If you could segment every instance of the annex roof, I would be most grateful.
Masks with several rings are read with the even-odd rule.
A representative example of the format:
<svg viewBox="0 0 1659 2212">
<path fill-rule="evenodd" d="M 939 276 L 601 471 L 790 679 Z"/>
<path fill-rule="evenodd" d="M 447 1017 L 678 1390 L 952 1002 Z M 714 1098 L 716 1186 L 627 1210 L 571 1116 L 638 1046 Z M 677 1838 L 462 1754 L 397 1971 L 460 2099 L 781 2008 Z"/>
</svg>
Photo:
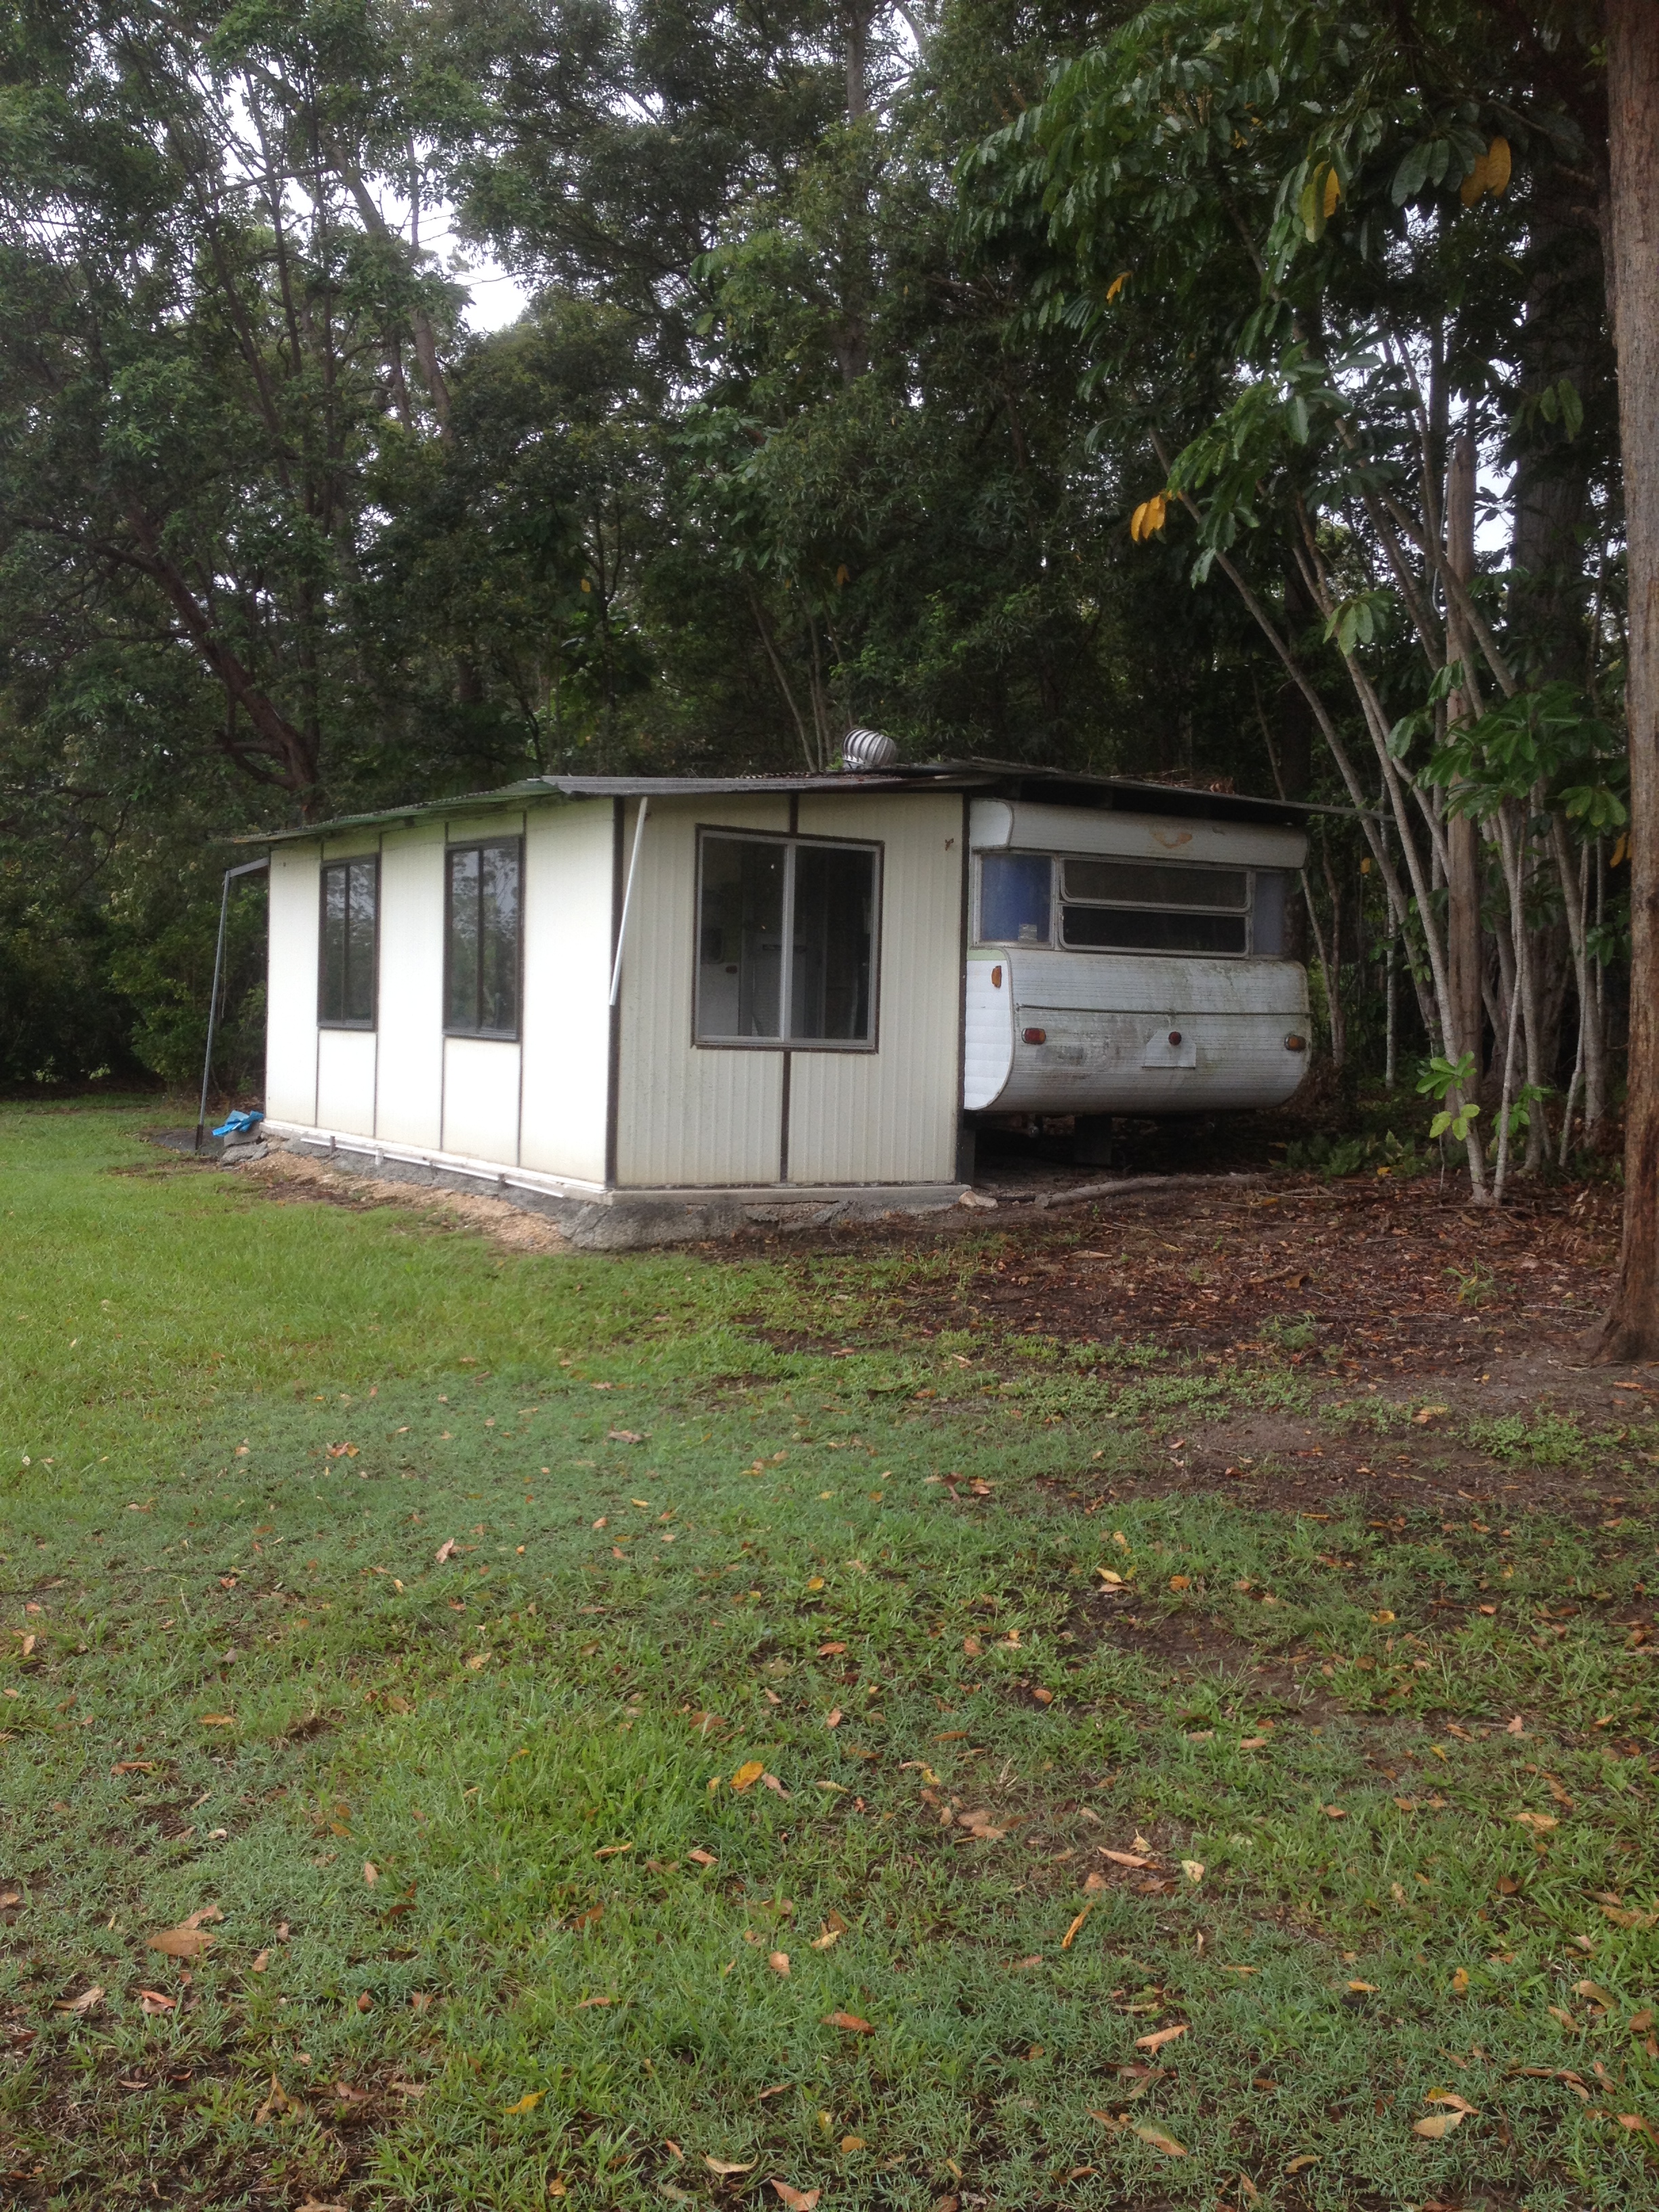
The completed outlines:
<svg viewBox="0 0 1659 2212">
<path fill-rule="evenodd" d="M 261 845 L 323 838 L 358 830 L 408 823 L 430 817 L 513 808 L 556 799 L 761 795 L 863 792 L 876 793 L 946 789 L 1099 809 L 1212 820 L 1299 822 L 1314 814 L 1347 815 L 1347 808 L 1136 779 L 980 759 L 898 765 L 885 770 L 719 776 L 585 775 L 553 775 L 532 777 L 484 792 L 458 794 L 244 836 L 233 842 Z"/>
</svg>

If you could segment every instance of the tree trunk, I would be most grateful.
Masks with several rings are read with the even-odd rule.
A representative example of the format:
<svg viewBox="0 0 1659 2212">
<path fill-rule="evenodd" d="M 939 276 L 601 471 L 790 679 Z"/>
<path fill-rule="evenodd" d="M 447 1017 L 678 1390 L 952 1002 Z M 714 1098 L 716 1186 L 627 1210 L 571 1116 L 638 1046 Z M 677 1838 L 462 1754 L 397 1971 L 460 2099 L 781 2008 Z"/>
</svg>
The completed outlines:
<svg viewBox="0 0 1659 2212">
<path fill-rule="evenodd" d="M 1478 1094 L 1482 1080 L 1482 1042 L 1480 890 L 1481 857 L 1475 821 L 1467 816 L 1452 815 L 1446 823 L 1448 893 L 1447 947 L 1452 1035 L 1447 1040 L 1448 1056 L 1455 1060 L 1466 1053 L 1473 1055 L 1474 1067 L 1468 1091 Z M 1449 559 L 1458 575 L 1467 583 L 1474 574 L 1475 457 L 1472 441 L 1465 431 L 1454 441 L 1448 473 L 1446 529 Z M 1471 666 L 1474 648 L 1454 609 L 1448 609 L 1448 656 Z M 1472 681 L 1454 708 L 1458 720 L 1474 720 L 1478 714 Z"/>
<path fill-rule="evenodd" d="M 1613 319 L 1617 355 L 1628 569 L 1627 712 L 1631 776 L 1632 944 L 1624 1232 L 1619 1280 L 1597 1347 L 1601 1358 L 1621 1361 L 1659 1358 L 1659 11 L 1651 0 L 1605 0 L 1609 119 L 1609 211 Z"/>
</svg>

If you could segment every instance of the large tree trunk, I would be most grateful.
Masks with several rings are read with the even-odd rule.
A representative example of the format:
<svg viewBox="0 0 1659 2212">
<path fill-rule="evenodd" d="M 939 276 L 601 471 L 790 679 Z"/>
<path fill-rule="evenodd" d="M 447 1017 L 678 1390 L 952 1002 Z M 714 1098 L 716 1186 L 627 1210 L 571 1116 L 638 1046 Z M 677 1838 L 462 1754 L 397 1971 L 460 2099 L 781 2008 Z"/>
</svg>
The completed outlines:
<svg viewBox="0 0 1659 2212">
<path fill-rule="evenodd" d="M 1628 557 L 1629 641 L 1626 698 L 1631 774 L 1632 953 L 1623 1250 L 1613 1305 L 1601 1334 L 1598 1352 L 1609 1361 L 1659 1358 L 1659 9 L 1651 0 L 1605 0 L 1609 119 L 1609 222 L 1613 318 L 1619 370 L 1620 430 Z"/>
</svg>

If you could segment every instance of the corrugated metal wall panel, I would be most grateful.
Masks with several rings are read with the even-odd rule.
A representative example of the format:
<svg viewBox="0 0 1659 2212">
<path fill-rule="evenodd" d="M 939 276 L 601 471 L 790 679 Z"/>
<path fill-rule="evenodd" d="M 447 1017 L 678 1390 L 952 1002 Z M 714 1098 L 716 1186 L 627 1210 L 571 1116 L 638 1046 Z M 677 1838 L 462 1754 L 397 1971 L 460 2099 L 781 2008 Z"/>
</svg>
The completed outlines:
<svg viewBox="0 0 1659 2212">
<path fill-rule="evenodd" d="M 612 896 L 613 806 L 605 799 L 532 810 L 527 823 L 525 890 L 525 957 L 522 1026 L 524 1062 L 520 1164 L 538 1170 L 602 1184 L 605 1174 L 609 1037 L 608 994 Z"/>
<path fill-rule="evenodd" d="M 381 851 L 379 994 L 380 1059 L 375 1134 L 392 1143 L 435 1150 L 441 1146 L 443 1075 L 442 997 L 443 947 L 443 830 L 440 823 L 386 835 Z"/>
<path fill-rule="evenodd" d="M 319 939 L 319 860 L 318 846 L 275 848 L 270 866 L 265 1110 L 271 1118 L 310 1126 L 315 1120 L 317 1069 L 316 992 Z"/>
<path fill-rule="evenodd" d="M 804 797 L 799 811 L 803 834 L 877 840 L 884 848 L 877 1050 L 873 1054 L 795 1050 L 792 1057 L 789 1179 L 792 1183 L 946 1181 L 954 1177 L 958 1107 L 963 810 L 957 794 L 894 794 L 864 798 Z"/>
<path fill-rule="evenodd" d="M 782 1053 L 768 1050 L 699 1048 L 691 1044 L 696 936 L 696 829 L 702 825 L 784 831 L 789 823 L 787 800 L 709 796 L 653 803 L 640 859 L 628 932 L 621 995 L 622 1029 L 617 1121 L 617 1183 L 623 1187 L 711 1187 L 772 1183 L 778 1181 L 781 1153 Z M 624 866 L 636 831 L 637 801 L 627 807 Z"/>
</svg>

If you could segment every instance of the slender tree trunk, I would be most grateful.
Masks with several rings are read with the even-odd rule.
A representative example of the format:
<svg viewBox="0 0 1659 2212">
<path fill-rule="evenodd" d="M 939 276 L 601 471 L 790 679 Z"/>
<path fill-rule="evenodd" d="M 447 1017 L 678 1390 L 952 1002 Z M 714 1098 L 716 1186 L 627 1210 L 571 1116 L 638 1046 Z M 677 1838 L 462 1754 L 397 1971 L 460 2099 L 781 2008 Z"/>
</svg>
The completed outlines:
<svg viewBox="0 0 1659 2212">
<path fill-rule="evenodd" d="M 1482 1041 L 1480 841 L 1474 819 L 1454 814 L 1447 822 L 1448 919 L 1447 945 L 1452 1036 L 1448 1040 L 1449 1056 L 1455 1060 L 1467 1052 L 1474 1057 L 1470 1091 L 1479 1092 L 1482 1079 Z M 1449 557 L 1458 575 L 1467 583 L 1474 573 L 1475 462 L 1473 443 L 1465 431 L 1454 442 L 1448 475 L 1446 519 Z M 1448 657 L 1472 665 L 1474 650 L 1455 610 L 1448 610 Z M 1477 713 L 1471 684 L 1457 701 L 1457 720 L 1473 720 Z"/>
<path fill-rule="evenodd" d="M 1627 539 L 1629 628 L 1626 700 L 1631 772 L 1632 951 L 1623 1249 L 1613 1304 L 1598 1342 L 1600 1357 L 1613 1361 L 1659 1358 L 1659 11 L 1651 0 L 1605 0 L 1609 120 L 1609 220 L 1613 326 L 1619 368 L 1620 431 Z"/>
</svg>

